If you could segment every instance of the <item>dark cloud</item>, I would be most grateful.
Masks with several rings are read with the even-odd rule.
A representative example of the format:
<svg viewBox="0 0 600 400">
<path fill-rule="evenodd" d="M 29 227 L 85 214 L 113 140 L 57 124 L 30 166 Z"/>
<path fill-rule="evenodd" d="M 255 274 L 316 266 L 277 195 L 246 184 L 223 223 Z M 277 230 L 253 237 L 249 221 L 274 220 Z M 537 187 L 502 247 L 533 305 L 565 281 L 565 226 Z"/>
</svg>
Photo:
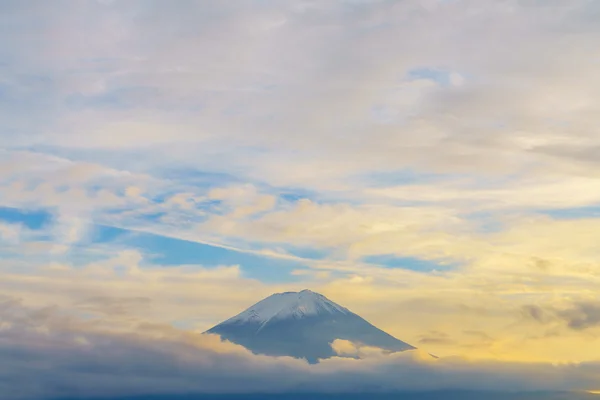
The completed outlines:
<svg viewBox="0 0 600 400">
<path fill-rule="evenodd" d="M 427 344 L 448 345 L 452 345 L 457 343 L 452 339 L 451 339 L 449 335 L 445 333 L 437 331 L 431 331 L 426 334 L 420 336 L 418 340 L 419 344 Z"/>
<path fill-rule="evenodd" d="M 557 311 L 558 316 L 564 320 L 571 329 L 577 330 L 581 330 L 596 327 L 600 325 L 600 303 L 596 302 L 583 302 L 575 304 L 571 307 L 565 310 Z"/>
<path fill-rule="evenodd" d="M 590 301 L 573 302 L 569 307 L 559 308 L 552 306 L 528 305 L 522 307 L 521 312 L 524 318 L 530 320 L 545 324 L 558 321 L 565 324 L 569 328 L 575 330 L 583 330 L 593 328 L 600 326 L 600 302 Z"/>
</svg>

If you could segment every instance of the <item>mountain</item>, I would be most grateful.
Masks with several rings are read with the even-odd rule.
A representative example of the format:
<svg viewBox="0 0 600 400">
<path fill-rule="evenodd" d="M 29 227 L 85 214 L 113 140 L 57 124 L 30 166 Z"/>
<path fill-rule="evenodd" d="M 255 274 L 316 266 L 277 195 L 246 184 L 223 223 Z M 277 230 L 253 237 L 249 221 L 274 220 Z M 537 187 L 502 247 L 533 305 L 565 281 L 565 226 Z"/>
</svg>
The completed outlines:
<svg viewBox="0 0 600 400">
<path fill-rule="evenodd" d="M 313 364 L 320 359 L 332 357 L 335 353 L 330 344 L 337 338 L 368 346 L 373 346 L 393 352 L 415 349 L 414 347 L 397 339 L 374 326 L 349 310 L 333 302 L 322 295 L 308 290 L 297 292 L 288 292 L 274 294 L 257 303 L 241 313 L 215 326 L 204 333 L 219 334 L 221 338 L 243 346 L 255 353 L 277 356 L 289 356 L 306 359 Z"/>
</svg>

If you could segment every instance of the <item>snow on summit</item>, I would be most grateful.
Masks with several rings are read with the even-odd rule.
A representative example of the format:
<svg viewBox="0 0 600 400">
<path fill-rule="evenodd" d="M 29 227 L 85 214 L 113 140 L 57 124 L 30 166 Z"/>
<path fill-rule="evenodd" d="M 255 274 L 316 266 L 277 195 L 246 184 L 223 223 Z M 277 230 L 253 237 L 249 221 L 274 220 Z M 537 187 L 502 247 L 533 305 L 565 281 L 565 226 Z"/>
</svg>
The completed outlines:
<svg viewBox="0 0 600 400">
<path fill-rule="evenodd" d="M 224 322 L 223 324 L 246 322 L 252 322 L 265 323 L 274 319 L 301 318 L 307 316 L 313 316 L 338 313 L 347 314 L 349 310 L 331 301 L 322 295 L 308 290 L 303 290 L 299 292 L 291 292 L 277 293 L 270 296 L 257 303 L 241 313 Z"/>
</svg>

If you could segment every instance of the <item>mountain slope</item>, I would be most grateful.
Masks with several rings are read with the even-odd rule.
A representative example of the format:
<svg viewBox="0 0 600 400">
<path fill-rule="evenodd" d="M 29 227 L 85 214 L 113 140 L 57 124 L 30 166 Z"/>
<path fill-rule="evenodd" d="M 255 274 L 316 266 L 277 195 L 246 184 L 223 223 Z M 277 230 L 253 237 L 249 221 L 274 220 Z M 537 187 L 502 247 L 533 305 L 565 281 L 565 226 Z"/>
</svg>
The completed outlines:
<svg viewBox="0 0 600 400">
<path fill-rule="evenodd" d="M 335 356 L 331 343 L 336 339 L 341 339 L 364 345 L 377 347 L 394 352 L 414 349 L 414 347 L 391 336 L 350 311 L 319 294 L 308 290 L 298 292 L 288 292 L 275 294 L 257 303 L 243 312 L 210 329 L 206 333 L 218 334 L 224 339 L 243 346 L 255 353 L 279 356 L 285 355 L 300 358 L 304 358 L 313 363 L 320 359 Z"/>
</svg>

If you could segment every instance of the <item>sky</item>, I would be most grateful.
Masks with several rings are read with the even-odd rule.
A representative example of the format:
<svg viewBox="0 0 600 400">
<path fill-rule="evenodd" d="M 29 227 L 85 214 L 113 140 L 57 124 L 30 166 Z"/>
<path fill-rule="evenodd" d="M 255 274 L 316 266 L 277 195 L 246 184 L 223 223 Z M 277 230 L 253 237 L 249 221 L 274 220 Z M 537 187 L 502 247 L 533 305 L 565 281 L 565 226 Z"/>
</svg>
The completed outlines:
<svg viewBox="0 0 600 400">
<path fill-rule="evenodd" d="M 0 391 L 20 400 L 49 396 L 172 393 L 193 390 L 223 392 L 234 386 L 241 391 L 287 391 L 308 383 L 325 391 L 365 389 L 457 389 L 600 390 L 600 158 L 600 73 L 600 3 L 592 0 L 237 0 L 181 0 L 174 2 L 152 0 L 0 1 L 0 355 Z M 243 348 L 199 334 L 273 293 L 307 289 L 321 293 L 424 353 L 384 356 L 373 349 L 355 349 L 361 360 L 335 358 L 312 367 L 299 360 L 252 355 Z M 33 373 L 41 379 L 24 385 Z M 398 381 L 397 370 L 408 378 Z"/>
</svg>

